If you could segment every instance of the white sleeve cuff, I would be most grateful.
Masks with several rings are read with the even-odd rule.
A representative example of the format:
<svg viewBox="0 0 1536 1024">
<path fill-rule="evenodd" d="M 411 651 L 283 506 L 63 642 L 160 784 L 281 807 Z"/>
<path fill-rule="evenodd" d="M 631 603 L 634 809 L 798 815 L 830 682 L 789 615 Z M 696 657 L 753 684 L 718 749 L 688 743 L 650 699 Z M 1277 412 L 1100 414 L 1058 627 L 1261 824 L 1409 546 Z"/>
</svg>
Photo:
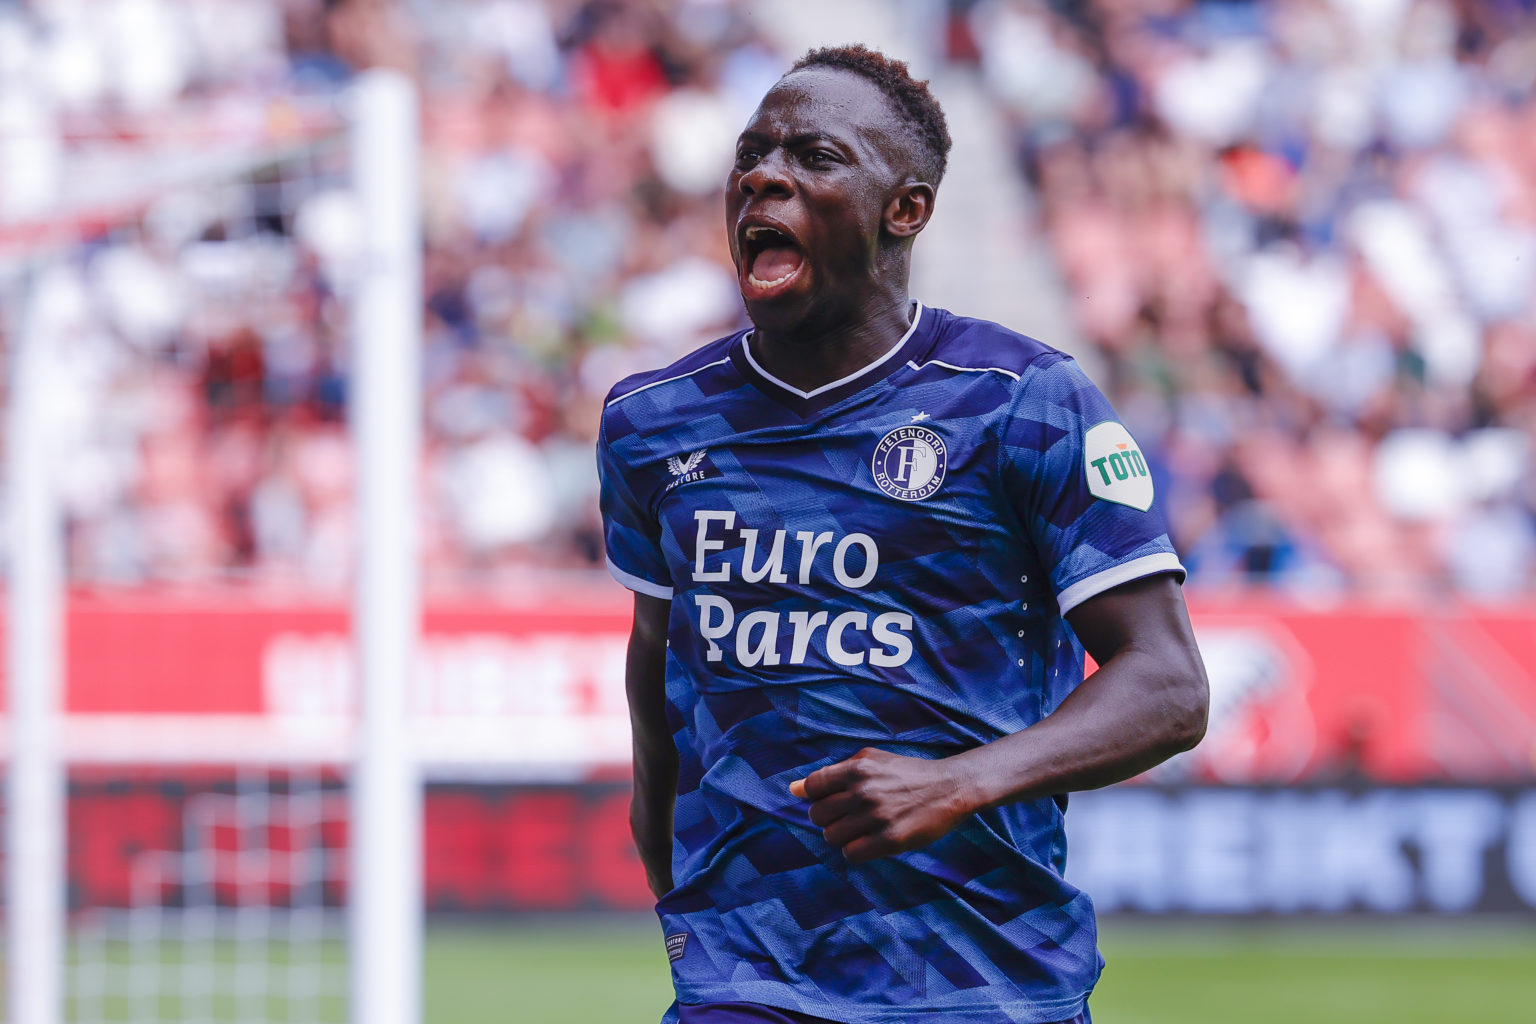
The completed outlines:
<svg viewBox="0 0 1536 1024">
<path fill-rule="evenodd" d="M 623 571 L 609 558 L 607 562 L 607 566 L 612 576 L 620 583 L 632 591 L 655 598 L 665 600 L 671 600 L 673 596 L 673 589 L 650 581 Z"/>
<path fill-rule="evenodd" d="M 1182 578 L 1186 575 L 1186 571 L 1174 553 L 1162 552 L 1145 556 L 1113 566 L 1069 586 L 1058 595 L 1057 602 L 1063 617 L 1069 611 L 1088 599 L 1129 581 L 1165 572 L 1176 572 Z"/>
</svg>

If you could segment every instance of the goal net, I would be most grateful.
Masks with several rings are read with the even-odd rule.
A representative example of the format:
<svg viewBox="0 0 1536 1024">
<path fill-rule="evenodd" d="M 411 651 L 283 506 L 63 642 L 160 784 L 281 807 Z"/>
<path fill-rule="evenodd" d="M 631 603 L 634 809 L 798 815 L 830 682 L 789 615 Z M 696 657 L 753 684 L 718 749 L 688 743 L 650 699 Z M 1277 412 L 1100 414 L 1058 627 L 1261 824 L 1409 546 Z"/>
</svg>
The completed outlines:
<svg viewBox="0 0 1536 1024">
<path fill-rule="evenodd" d="M 346 703 L 274 723 L 263 712 L 261 650 L 243 641 L 243 618 L 270 605 L 347 608 L 360 576 L 382 591 L 355 501 L 369 474 L 359 466 L 357 362 L 375 357 L 355 344 L 379 236 L 358 171 L 358 95 L 335 102 L 280 101 L 138 121 L 128 118 L 48 125 L 44 146 L 58 181 L 50 196 L 0 204 L 0 338 L 6 362 L 9 547 L 7 856 L 11 1024 L 201 1022 L 328 1024 L 359 1017 L 348 971 L 357 967 L 360 920 L 377 932 L 413 927 L 410 911 L 359 907 L 358 874 L 380 876 L 348 843 L 349 834 L 400 834 L 410 823 L 401 735 L 356 728 L 357 683 Z M 358 787 L 369 790 L 381 816 L 352 806 Z M 414 137 L 411 123 L 384 126 L 397 143 Z M 378 615 L 359 604 L 355 618 L 361 634 Z M 375 766 L 356 770 L 360 737 Z M 409 225 L 394 229 L 396 249 L 410 246 Z M 380 657 L 360 651 L 365 679 Z M 390 949 L 410 952 L 411 940 L 392 936 Z M 413 864 L 394 853 L 396 878 Z"/>
<path fill-rule="evenodd" d="M 173 849 L 143 849 L 130 856 L 125 906 L 91 906 L 80 911 L 74 930 L 67 1019 L 78 1024 L 163 1021 L 319 1024 L 346 1020 L 345 928 L 337 913 L 345 878 L 346 796 L 314 769 L 280 771 L 244 765 L 229 778 L 176 801 L 181 834 Z M 149 798 L 167 799 L 163 779 Z M 78 800 L 91 788 L 77 782 Z"/>
</svg>

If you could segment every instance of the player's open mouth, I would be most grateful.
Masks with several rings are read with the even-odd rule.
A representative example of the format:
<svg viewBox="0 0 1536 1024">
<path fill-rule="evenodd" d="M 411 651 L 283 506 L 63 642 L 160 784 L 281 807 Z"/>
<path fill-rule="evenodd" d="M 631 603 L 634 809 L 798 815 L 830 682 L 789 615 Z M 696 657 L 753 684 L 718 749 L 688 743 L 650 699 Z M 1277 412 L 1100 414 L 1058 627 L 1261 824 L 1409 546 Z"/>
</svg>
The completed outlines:
<svg viewBox="0 0 1536 1024">
<path fill-rule="evenodd" d="M 741 246 L 741 265 L 744 269 L 744 291 L 750 292 L 752 298 L 768 298 L 785 290 L 806 266 L 805 254 L 788 235 L 774 228 L 762 225 L 752 225 L 743 230 Z"/>
</svg>

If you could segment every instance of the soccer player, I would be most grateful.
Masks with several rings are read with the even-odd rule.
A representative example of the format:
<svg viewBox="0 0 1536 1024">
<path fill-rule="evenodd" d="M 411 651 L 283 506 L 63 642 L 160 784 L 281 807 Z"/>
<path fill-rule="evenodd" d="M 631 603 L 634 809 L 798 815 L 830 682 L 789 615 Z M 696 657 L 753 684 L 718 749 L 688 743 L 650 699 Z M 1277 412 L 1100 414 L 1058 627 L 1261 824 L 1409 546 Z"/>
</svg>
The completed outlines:
<svg viewBox="0 0 1536 1024">
<path fill-rule="evenodd" d="M 1197 743 L 1204 729 L 1208 694 L 1179 586 L 1184 573 L 1167 537 L 1145 458 L 1108 403 L 1066 354 L 997 325 L 926 307 L 907 297 L 911 246 L 931 215 L 950 143 L 941 108 L 904 65 L 860 46 L 811 51 L 769 91 L 740 137 L 726 188 L 726 227 L 752 329 L 715 341 L 668 367 L 618 383 L 604 407 L 599 452 L 607 549 L 612 573 L 637 594 L 626 672 L 634 739 L 633 831 L 658 906 L 678 1000 L 665 1019 L 682 1023 L 1008 1024 L 1086 1020 L 1086 1001 L 1101 968 L 1091 901 L 1064 879 L 1066 793 L 1124 780 Z M 1083 649 L 1102 667 L 1083 683 Z"/>
</svg>

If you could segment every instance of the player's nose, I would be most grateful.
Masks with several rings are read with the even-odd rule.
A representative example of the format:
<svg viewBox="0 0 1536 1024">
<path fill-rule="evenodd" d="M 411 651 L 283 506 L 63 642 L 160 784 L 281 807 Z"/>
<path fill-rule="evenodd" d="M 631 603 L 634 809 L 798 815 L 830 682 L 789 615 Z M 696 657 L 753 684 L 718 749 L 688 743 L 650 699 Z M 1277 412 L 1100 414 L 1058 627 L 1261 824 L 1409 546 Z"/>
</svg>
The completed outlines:
<svg viewBox="0 0 1536 1024">
<path fill-rule="evenodd" d="M 742 194 L 749 196 L 760 196 L 776 194 L 788 194 L 792 187 L 788 163 L 782 150 L 773 150 L 763 156 L 748 171 L 741 175 L 738 184 Z"/>
</svg>

